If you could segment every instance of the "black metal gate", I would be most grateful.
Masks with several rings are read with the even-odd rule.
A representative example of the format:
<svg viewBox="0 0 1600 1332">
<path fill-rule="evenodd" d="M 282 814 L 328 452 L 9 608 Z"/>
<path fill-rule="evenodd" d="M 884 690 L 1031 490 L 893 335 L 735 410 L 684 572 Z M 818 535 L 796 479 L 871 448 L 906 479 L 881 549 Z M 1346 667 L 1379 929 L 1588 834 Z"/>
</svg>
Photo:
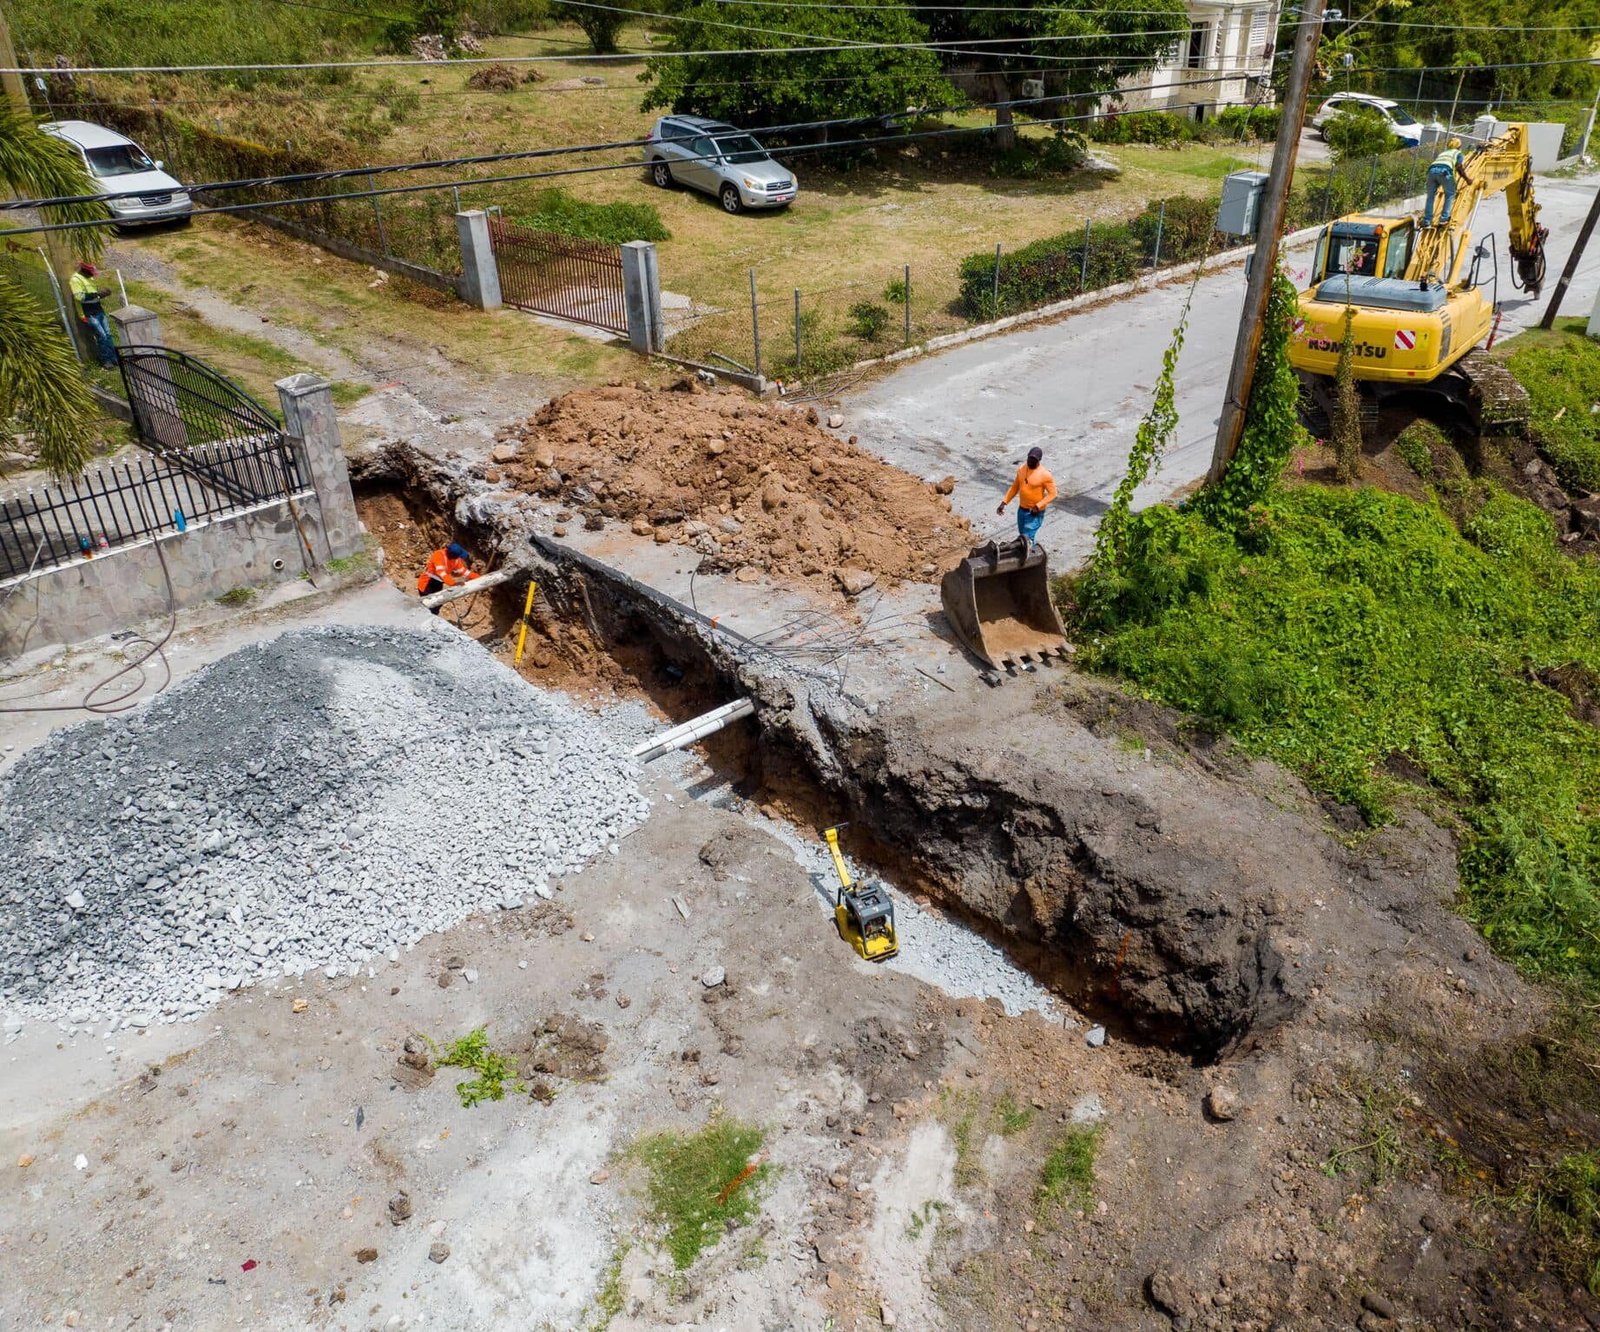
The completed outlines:
<svg viewBox="0 0 1600 1332">
<path fill-rule="evenodd" d="M 143 445 L 237 505 L 275 500 L 299 485 L 298 468 L 281 426 L 271 412 L 252 396 L 195 358 L 166 347 L 136 346 L 117 349 L 119 363 L 137 433 Z M 244 446 L 220 449 L 200 447 L 211 445 Z"/>
<path fill-rule="evenodd" d="M 621 255 L 618 247 L 523 227 L 495 215 L 490 218 L 491 241 L 499 272 L 502 301 L 519 308 L 544 313 L 624 334 L 627 327 Z"/>
</svg>

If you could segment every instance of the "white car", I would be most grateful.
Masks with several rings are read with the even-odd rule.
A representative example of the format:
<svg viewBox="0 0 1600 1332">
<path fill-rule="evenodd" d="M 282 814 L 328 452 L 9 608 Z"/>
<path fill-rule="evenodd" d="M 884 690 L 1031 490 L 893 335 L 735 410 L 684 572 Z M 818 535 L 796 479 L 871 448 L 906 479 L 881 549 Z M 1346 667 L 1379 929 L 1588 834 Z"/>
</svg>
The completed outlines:
<svg viewBox="0 0 1600 1332">
<path fill-rule="evenodd" d="M 1324 101 L 1310 122 L 1326 138 L 1326 124 L 1340 112 L 1363 111 L 1374 112 L 1388 122 L 1390 128 L 1404 146 L 1416 147 L 1421 143 L 1423 125 L 1395 101 L 1366 93 L 1348 92 L 1335 94 Z"/>
<path fill-rule="evenodd" d="M 163 170 L 163 162 L 152 160 L 138 144 L 113 130 L 85 121 L 71 120 L 41 124 L 41 130 L 75 146 L 100 192 L 111 196 L 106 203 L 118 228 L 164 222 L 189 220 L 193 202 L 182 184 Z"/>
</svg>

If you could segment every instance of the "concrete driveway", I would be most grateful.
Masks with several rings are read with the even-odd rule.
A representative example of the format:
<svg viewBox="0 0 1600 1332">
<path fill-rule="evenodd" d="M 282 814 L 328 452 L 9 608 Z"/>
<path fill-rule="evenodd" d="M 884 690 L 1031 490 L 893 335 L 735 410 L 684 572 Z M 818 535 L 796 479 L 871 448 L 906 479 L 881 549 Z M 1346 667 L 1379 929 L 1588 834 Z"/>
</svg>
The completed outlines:
<svg viewBox="0 0 1600 1332">
<path fill-rule="evenodd" d="M 1182 279 L 1106 305 L 914 361 L 844 399 L 848 429 L 889 461 L 931 479 L 954 473 L 958 483 L 953 500 L 980 533 L 1015 531 L 1013 517 L 996 518 L 995 507 L 1028 448 L 1039 444 L 1063 494 L 1044 525 L 1042 542 L 1065 566 L 1078 563 L 1092 548 L 1093 534 L 1120 478 L 1138 422 L 1148 409 L 1161 362 L 1191 284 Z M 1181 421 L 1161 471 L 1135 497 L 1140 506 L 1162 500 L 1206 474 L 1242 304 L 1245 272 L 1237 261 L 1201 279 L 1195 289 L 1186 342 L 1179 360 L 1177 405 Z M 1474 236 L 1494 236 L 1499 257 L 1506 333 L 1537 323 L 1598 185 L 1595 175 L 1580 179 L 1539 179 L 1541 219 L 1549 228 L 1549 278 L 1545 296 L 1536 301 L 1510 287 L 1505 199 L 1495 198 L 1481 207 Z M 1588 314 L 1600 283 L 1600 244 L 1589 247 L 1563 308 L 1565 314 Z M 1298 283 L 1306 277 L 1312 246 L 1304 243 L 1287 251 L 1284 262 Z"/>
</svg>

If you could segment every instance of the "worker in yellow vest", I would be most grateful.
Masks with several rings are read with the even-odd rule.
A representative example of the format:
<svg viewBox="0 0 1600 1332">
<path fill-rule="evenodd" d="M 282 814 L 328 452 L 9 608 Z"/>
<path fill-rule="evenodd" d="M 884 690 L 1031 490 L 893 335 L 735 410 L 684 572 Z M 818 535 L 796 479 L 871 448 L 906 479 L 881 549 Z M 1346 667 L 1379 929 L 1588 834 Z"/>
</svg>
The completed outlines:
<svg viewBox="0 0 1600 1332">
<path fill-rule="evenodd" d="M 1446 148 L 1438 154 L 1429 167 L 1426 180 L 1426 197 L 1422 226 L 1427 227 L 1433 226 L 1434 203 L 1437 196 L 1442 190 L 1444 196 L 1443 209 L 1439 222 L 1440 226 L 1449 224 L 1457 189 L 1457 178 L 1465 179 L 1464 156 L 1458 138 L 1451 138 Z"/>
<path fill-rule="evenodd" d="M 73 297 L 80 310 L 80 318 L 89 328 L 100 364 L 105 368 L 115 368 L 117 364 L 116 348 L 110 330 L 102 296 L 95 281 L 98 271 L 92 263 L 85 260 L 71 276 L 69 282 Z"/>
</svg>

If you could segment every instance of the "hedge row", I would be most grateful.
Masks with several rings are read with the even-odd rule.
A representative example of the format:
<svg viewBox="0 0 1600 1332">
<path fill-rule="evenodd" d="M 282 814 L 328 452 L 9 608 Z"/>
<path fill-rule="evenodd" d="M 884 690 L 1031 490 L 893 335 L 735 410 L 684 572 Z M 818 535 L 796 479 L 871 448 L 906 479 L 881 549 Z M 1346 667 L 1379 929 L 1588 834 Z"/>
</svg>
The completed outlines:
<svg viewBox="0 0 1600 1332">
<path fill-rule="evenodd" d="M 1096 141 L 1115 144 L 1132 143 L 1171 146 L 1192 142 L 1217 143 L 1272 140 L 1276 137 L 1280 120 L 1279 108 L 1234 106 L 1223 109 L 1210 120 L 1200 121 L 1179 113 L 1162 111 L 1112 112 L 1089 123 L 1086 136 Z"/>
<path fill-rule="evenodd" d="M 1150 202 L 1140 214 L 1124 222 L 1100 224 L 1042 239 L 1001 256 L 997 282 L 994 252 L 970 255 L 959 263 L 959 311 L 970 320 L 981 322 L 1125 282 L 1156 264 L 1180 263 L 1239 241 L 1212 236 L 1220 197 L 1197 198 L 1182 196 Z M 1291 230 L 1420 193 L 1431 151 L 1407 150 L 1331 171 L 1326 177 L 1302 181 L 1292 190 L 1287 208 L 1287 228 Z"/>
</svg>

